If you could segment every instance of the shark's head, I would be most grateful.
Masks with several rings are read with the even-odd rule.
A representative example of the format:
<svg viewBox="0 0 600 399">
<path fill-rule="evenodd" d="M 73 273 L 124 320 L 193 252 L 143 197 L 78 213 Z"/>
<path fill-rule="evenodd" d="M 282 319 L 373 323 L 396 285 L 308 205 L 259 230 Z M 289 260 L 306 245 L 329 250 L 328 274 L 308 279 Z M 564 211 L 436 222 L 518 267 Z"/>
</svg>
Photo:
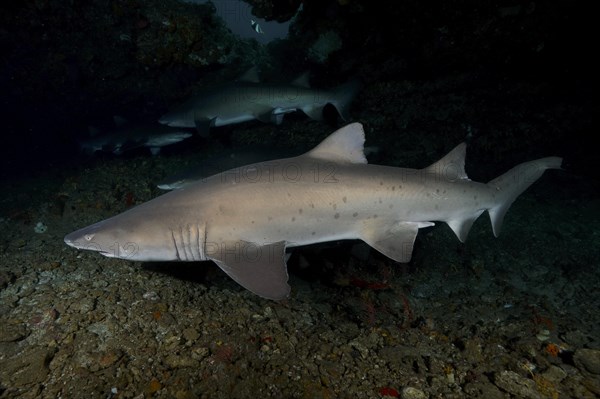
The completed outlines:
<svg viewBox="0 0 600 399">
<path fill-rule="evenodd" d="M 68 234 L 64 239 L 66 244 L 77 249 L 99 252 L 102 256 L 137 261 L 168 261 L 177 259 L 177 254 L 171 237 L 158 230 L 156 225 L 152 223 L 151 218 L 137 217 L 130 217 L 129 212 L 125 213 L 91 225 Z"/>
<path fill-rule="evenodd" d="M 170 126 L 180 126 L 180 124 L 185 119 L 182 116 L 175 112 L 171 111 L 169 111 L 169 112 L 161 116 L 160 120 L 159 118 L 159 123 L 162 124 Z"/>
<path fill-rule="evenodd" d="M 80 140 L 78 140 L 79 147 L 82 153 L 86 155 L 91 155 L 98 151 L 102 151 L 104 143 L 100 139 L 93 137 L 95 138 L 91 138 Z"/>
</svg>

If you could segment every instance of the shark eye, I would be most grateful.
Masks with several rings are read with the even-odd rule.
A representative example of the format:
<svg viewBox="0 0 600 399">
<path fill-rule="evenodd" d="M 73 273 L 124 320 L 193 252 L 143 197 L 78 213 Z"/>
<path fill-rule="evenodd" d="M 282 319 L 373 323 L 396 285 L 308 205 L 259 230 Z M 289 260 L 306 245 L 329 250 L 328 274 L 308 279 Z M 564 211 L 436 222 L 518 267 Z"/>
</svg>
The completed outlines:
<svg viewBox="0 0 600 399">
<path fill-rule="evenodd" d="M 91 241 L 93 239 L 94 235 L 95 234 L 86 234 L 85 236 L 84 234 L 84 239 L 87 241 Z"/>
</svg>

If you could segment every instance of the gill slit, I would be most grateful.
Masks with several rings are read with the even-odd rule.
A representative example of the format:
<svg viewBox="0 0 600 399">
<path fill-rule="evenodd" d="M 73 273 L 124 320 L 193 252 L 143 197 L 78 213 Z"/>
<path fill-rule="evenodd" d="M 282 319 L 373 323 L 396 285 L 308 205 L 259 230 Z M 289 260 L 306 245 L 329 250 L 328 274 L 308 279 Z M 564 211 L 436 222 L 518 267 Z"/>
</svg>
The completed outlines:
<svg viewBox="0 0 600 399">
<path fill-rule="evenodd" d="M 190 260 L 190 258 L 193 259 L 193 251 L 191 247 L 191 230 L 189 225 L 186 225 L 184 231 L 184 228 L 180 226 L 181 236 L 185 258 L 186 262 Z"/>
<path fill-rule="evenodd" d="M 176 253 L 177 260 L 181 261 L 181 257 L 179 253 L 179 250 L 177 246 L 177 242 L 175 237 L 173 229 L 170 229 L 171 233 L 171 235 L 173 243 Z"/>
<path fill-rule="evenodd" d="M 209 223 L 205 222 L 204 227 L 204 237 L 202 245 L 201 243 L 202 247 L 203 259 L 209 259 L 206 253 L 207 240 L 208 232 L 208 224 Z"/>
<path fill-rule="evenodd" d="M 198 251 L 198 255 L 199 259 L 197 260 L 203 260 L 203 251 L 202 247 L 200 233 L 200 227 L 198 223 L 196 224 L 197 236 L 196 234 L 197 240 L 196 244 Z"/>
</svg>

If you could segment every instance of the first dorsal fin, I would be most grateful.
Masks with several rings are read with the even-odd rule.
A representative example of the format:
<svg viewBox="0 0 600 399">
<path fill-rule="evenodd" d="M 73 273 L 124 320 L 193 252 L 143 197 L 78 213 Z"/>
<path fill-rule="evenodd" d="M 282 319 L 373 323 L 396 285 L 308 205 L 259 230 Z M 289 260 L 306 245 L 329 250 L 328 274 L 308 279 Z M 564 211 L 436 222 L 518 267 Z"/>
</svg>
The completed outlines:
<svg viewBox="0 0 600 399">
<path fill-rule="evenodd" d="M 95 126 L 88 126 L 88 133 L 89 137 L 94 137 L 100 134 L 101 132 L 99 128 Z"/>
<path fill-rule="evenodd" d="M 305 155 L 328 161 L 356 163 L 368 163 L 364 153 L 364 146 L 365 138 L 362 124 L 358 123 L 352 123 L 341 128 L 334 132 L 313 149 Z"/>
<path fill-rule="evenodd" d="M 465 170 L 466 143 L 463 142 L 453 149 L 445 156 L 438 161 L 429 166 L 423 170 L 429 173 L 444 177 L 447 181 L 465 180 L 469 180 Z"/>
<path fill-rule="evenodd" d="M 113 115 L 113 121 L 116 127 L 122 127 L 122 126 L 127 124 L 127 119 L 121 116 L 117 115 Z"/>
<path fill-rule="evenodd" d="M 249 69 L 242 75 L 237 79 L 238 81 L 242 82 L 259 83 L 260 81 L 258 70 L 257 66 L 253 66 L 253 67 Z"/>
<path fill-rule="evenodd" d="M 310 75 L 309 71 L 306 71 L 291 82 L 292 86 L 307 88 L 311 88 L 310 82 L 309 81 Z"/>
</svg>

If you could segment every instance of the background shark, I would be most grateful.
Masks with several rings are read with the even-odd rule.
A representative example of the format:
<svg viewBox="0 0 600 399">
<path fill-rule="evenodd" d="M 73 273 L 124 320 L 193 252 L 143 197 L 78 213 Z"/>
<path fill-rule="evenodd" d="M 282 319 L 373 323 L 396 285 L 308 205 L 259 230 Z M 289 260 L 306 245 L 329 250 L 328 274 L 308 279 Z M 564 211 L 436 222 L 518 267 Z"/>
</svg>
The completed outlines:
<svg viewBox="0 0 600 399">
<path fill-rule="evenodd" d="M 461 144 L 433 165 L 419 170 L 367 164 L 363 150 L 364 134 L 361 123 L 353 123 L 335 132 L 306 154 L 296 157 L 253 164 L 218 174 L 182 189 L 173 191 L 116 216 L 71 233 L 65 237 L 65 243 L 76 248 L 96 251 L 105 256 L 140 261 L 193 261 L 212 260 L 240 285 L 265 298 L 279 300 L 287 297 L 290 292 L 285 256 L 285 248 L 335 240 L 360 239 L 396 262 L 407 262 L 411 259 L 415 238 L 420 228 L 432 226 L 434 221 L 445 221 L 461 241 L 465 240 L 474 221 L 485 211 L 489 213 L 494 234 L 499 235 L 505 214 L 513 201 L 547 169 L 560 167 L 562 158 L 550 157 L 520 164 L 487 184 L 469 181 L 464 169 L 466 145 Z"/>
<path fill-rule="evenodd" d="M 288 85 L 265 84 L 259 82 L 257 71 L 254 67 L 236 81 L 232 83 L 221 85 L 200 92 L 184 103 L 176 107 L 159 119 L 160 123 L 175 127 L 196 127 L 200 134 L 206 136 L 210 128 L 240 123 L 252 120 L 258 120 L 268 123 L 280 124 L 285 114 L 301 110 L 312 119 L 320 121 L 323 117 L 323 108 L 330 103 L 335 107 L 343 120 L 348 120 L 349 107 L 352 100 L 359 90 L 360 84 L 358 80 L 351 81 L 331 90 L 312 89 L 308 82 L 308 76 L 304 74 Z"/>
<path fill-rule="evenodd" d="M 142 147 L 148 147 L 153 155 L 159 154 L 162 147 L 180 142 L 192 136 L 192 132 L 181 129 L 177 129 L 155 123 L 143 124 L 133 124 L 115 118 L 115 122 L 118 126 L 115 130 L 105 133 L 101 133 L 80 142 L 80 146 L 83 151 L 88 154 L 92 154 L 98 151 L 110 152 L 116 155 L 119 155 L 126 151 Z"/>
</svg>

